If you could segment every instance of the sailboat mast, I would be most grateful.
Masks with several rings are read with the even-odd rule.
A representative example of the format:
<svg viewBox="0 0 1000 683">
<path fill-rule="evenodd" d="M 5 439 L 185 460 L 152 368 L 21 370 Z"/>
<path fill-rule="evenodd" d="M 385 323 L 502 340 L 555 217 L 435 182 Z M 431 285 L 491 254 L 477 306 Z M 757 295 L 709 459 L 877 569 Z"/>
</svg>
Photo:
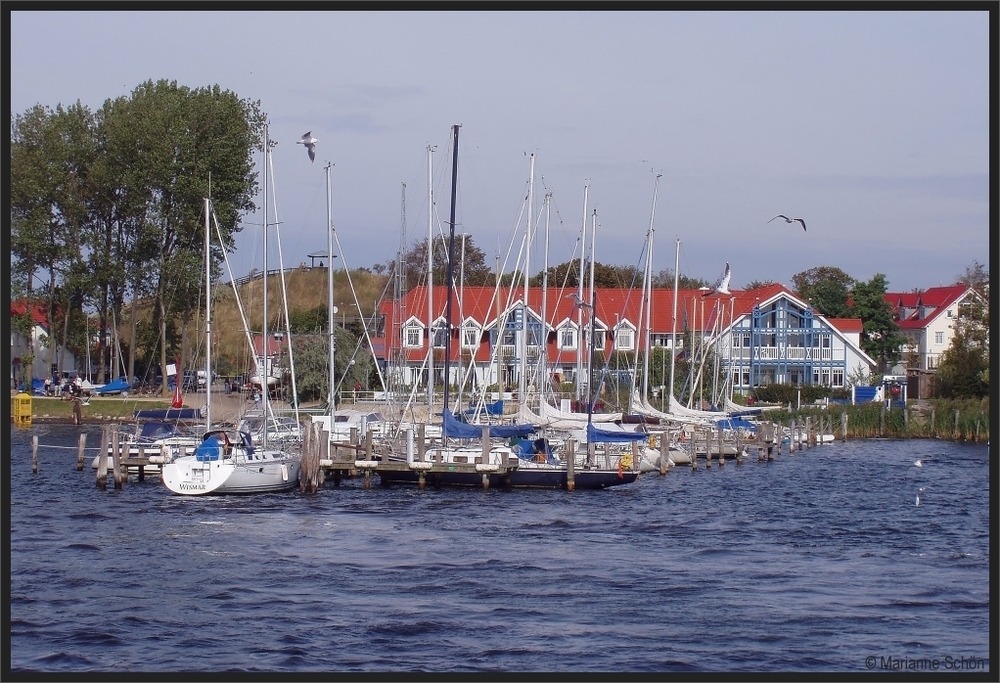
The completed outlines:
<svg viewBox="0 0 1000 683">
<path fill-rule="evenodd" d="M 644 361 L 641 399 L 646 402 L 648 395 L 649 359 L 651 348 L 650 344 L 651 322 L 651 309 L 652 287 L 651 283 L 652 261 L 652 254 L 654 238 L 654 221 L 658 183 L 661 174 L 657 174 L 654 184 L 654 189 L 648 237 L 646 268 L 644 287 L 645 298 L 644 327 Z"/>
<path fill-rule="evenodd" d="M 673 302 L 672 315 L 672 329 L 670 375 L 669 385 L 666 390 L 669 392 L 668 397 L 672 399 L 673 394 L 674 382 L 675 361 L 677 352 L 676 343 L 677 312 L 678 298 L 679 268 L 679 257 L 680 239 L 676 238 L 676 245 L 675 257 L 674 280 Z M 671 406 L 668 402 L 668 412 Z"/>
<path fill-rule="evenodd" d="M 444 412 L 449 411 L 449 397 L 451 346 L 452 311 L 454 268 L 454 254 L 457 184 L 459 127 L 457 123 L 453 127 L 453 159 L 450 215 L 449 226 L 450 230 L 449 240 L 447 286 L 446 324 L 444 371 Z"/>
<path fill-rule="evenodd" d="M 547 310 L 549 247 L 550 211 L 552 192 L 548 191 L 545 196 L 546 211 L 544 257 L 542 281 L 542 292 L 541 315 L 542 323 L 540 345 L 539 363 L 543 370 L 541 376 L 544 382 L 543 386 L 550 387 L 548 370 L 547 341 L 548 312 Z M 542 400 L 546 399 L 543 392 Z"/>
<path fill-rule="evenodd" d="M 427 312 L 428 350 L 427 360 L 428 372 L 427 389 L 428 409 L 431 413 L 434 400 L 434 360 L 433 356 L 434 342 L 434 332 L 433 325 L 434 321 L 433 300 L 433 173 L 432 157 L 434 146 L 427 146 L 428 158 L 428 229 L 427 252 Z"/>
<path fill-rule="evenodd" d="M 584 349 L 583 340 L 584 336 L 583 321 L 583 306 L 577 306 L 577 329 L 579 336 L 577 347 L 576 382 L 576 397 L 578 401 L 582 398 L 582 386 Z M 581 229 L 581 246 L 578 277 L 578 301 L 583 301 L 583 284 L 584 280 L 583 271 L 586 255 L 586 230 L 588 202 L 589 181 L 585 181 L 583 223 Z"/>
<path fill-rule="evenodd" d="M 269 149 L 268 127 L 264 126 L 264 160 L 262 194 L 263 240 L 262 250 L 263 272 L 262 291 L 263 295 L 262 348 L 262 367 L 259 371 L 264 422 L 264 428 L 262 432 L 262 449 L 266 450 L 267 444 L 267 422 L 269 399 L 268 382 L 270 370 L 268 366 L 269 355 L 268 332 L 268 270 L 267 247 L 268 243 L 267 206 L 267 188 Z"/>
<path fill-rule="evenodd" d="M 518 390 L 518 396 L 519 402 L 523 402 L 525 397 L 527 366 L 527 345 L 529 317 L 528 313 L 529 299 L 530 257 L 533 238 L 532 231 L 534 172 L 535 158 L 533 152 L 530 156 L 530 162 L 526 232 L 525 262 L 523 276 L 523 296 L 521 329 L 519 351 L 520 360 Z"/>
<path fill-rule="evenodd" d="M 336 407 L 335 398 L 336 373 L 335 368 L 335 333 L 334 310 L 334 271 L 333 264 L 334 252 L 332 226 L 332 194 L 331 175 L 332 165 L 329 161 L 325 168 L 326 173 L 327 207 L 328 273 L 327 292 L 328 324 L 328 356 L 329 371 L 328 406 L 330 418 L 330 432 L 333 432 Z"/>
<path fill-rule="evenodd" d="M 211 308 L 210 285 L 211 281 L 210 232 L 210 199 L 205 197 L 205 242 L 204 246 L 205 252 L 205 307 L 206 351 L 206 399 L 205 408 L 206 432 L 211 428 L 211 383 L 212 379 L 211 368 Z"/>
</svg>

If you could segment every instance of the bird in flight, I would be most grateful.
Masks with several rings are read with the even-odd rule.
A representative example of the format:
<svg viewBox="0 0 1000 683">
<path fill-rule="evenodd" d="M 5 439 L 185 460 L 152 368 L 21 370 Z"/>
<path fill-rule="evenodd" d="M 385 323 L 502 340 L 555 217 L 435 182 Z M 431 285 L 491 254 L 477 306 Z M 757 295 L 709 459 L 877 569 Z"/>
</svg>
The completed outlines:
<svg viewBox="0 0 1000 683">
<path fill-rule="evenodd" d="M 315 158 L 315 144 L 320 141 L 312 137 L 311 130 L 302 136 L 301 140 L 297 141 L 297 144 L 302 144 L 306 147 L 310 160 L 314 162 Z"/>
<path fill-rule="evenodd" d="M 592 304 L 586 302 L 576 293 L 570 293 L 563 298 L 572 298 L 574 301 L 574 305 L 579 308 L 587 308 L 591 309 L 593 308 Z"/>
<path fill-rule="evenodd" d="M 714 294 L 730 294 L 729 287 L 731 276 L 729 263 L 727 262 L 723 273 L 719 278 L 702 296 L 710 296 Z"/>
<path fill-rule="evenodd" d="M 799 218 L 790 218 L 782 214 L 778 214 L 778 215 L 768 221 L 768 223 L 778 218 L 782 218 L 788 223 L 799 222 L 802 226 L 804 231 L 806 231 L 806 225 L 803 219 Z"/>
</svg>

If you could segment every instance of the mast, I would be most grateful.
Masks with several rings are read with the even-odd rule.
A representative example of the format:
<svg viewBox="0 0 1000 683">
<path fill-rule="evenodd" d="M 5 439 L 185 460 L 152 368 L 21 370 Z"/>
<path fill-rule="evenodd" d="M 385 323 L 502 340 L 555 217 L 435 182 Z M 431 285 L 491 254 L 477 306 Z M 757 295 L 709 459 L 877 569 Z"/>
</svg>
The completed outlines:
<svg viewBox="0 0 1000 683">
<path fill-rule="evenodd" d="M 444 412 L 449 411 L 449 398 L 451 346 L 452 307 L 454 252 L 456 208 L 458 157 L 459 127 L 457 123 L 453 127 L 453 160 L 450 217 L 449 225 L 450 229 L 449 238 L 447 285 L 446 324 L 444 371 Z"/>
<path fill-rule="evenodd" d="M 533 193 L 534 177 L 534 166 L 535 158 L 533 152 L 530 156 L 529 184 L 528 195 L 528 212 L 526 227 L 526 242 L 523 289 L 522 318 L 519 352 L 520 359 L 519 368 L 518 397 L 519 403 L 524 401 L 526 388 L 528 327 L 529 317 L 528 311 L 529 301 L 530 256 L 532 244 Z"/>
<path fill-rule="evenodd" d="M 210 286 L 211 279 L 210 234 L 210 199 L 205 197 L 205 264 L 206 292 L 205 296 L 206 336 L 206 401 L 205 408 L 206 432 L 211 428 L 211 382 L 212 378 L 211 371 L 211 309 Z M 197 386 L 197 376 L 194 382 Z M 88 352 L 89 350 L 89 339 L 88 341 Z"/>
<path fill-rule="evenodd" d="M 544 260 L 542 282 L 542 292 L 541 315 L 542 322 L 539 359 L 536 369 L 540 364 L 543 369 L 541 376 L 543 382 L 542 386 L 550 388 L 547 358 L 547 339 L 548 333 L 547 329 L 548 321 L 547 300 L 548 278 L 550 214 L 550 208 L 552 192 L 548 191 L 545 196 L 546 215 L 545 230 Z M 541 400 L 546 400 L 543 390 Z"/>
<path fill-rule="evenodd" d="M 654 220 L 658 183 L 661 174 L 657 174 L 654 184 L 654 189 L 648 237 L 646 268 L 644 287 L 645 299 L 644 326 L 644 361 L 641 398 L 644 403 L 647 399 L 648 393 L 649 359 L 650 354 L 651 310 L 652 287 L 651 283 L 652 253 L 654 238 Z"/>
<path fill-rule="evenodd" d="M 335 418 L 335 390 L 336 380 L 335 363 L 334 276 L 333 260 L 334 256 L 332 225 L 332 196 L 331 175 L 332 165 L 329 161 L 325 167 L 327 186 L 327 219 L 328 265 L 327 300 L 328 308 L 328 355 L 329 371 L 328 406 L 330 418 L 330 433 L 333 433 Z"/>
<path fill-rule="evenodd" d="M 467 234 L 463 232 L 460 236 L 461 240 L 460 270 L 459 287 L 459 345 L 458 360 L 460 368 L 458 386 L 458 395 L 456 405 L 460 408 L 462 404 L 462 392 L 466 378 L 466 368 L 462 353 L 464 346 L 464 285 L 465 263 L 465 246 Z"/>
<path fill-rule="evenodd" d="M 434 321 L 433 300 L 433 175 L 432 158 L 434 147 L 428 145 L 428 230 L 427 253 L 427 307 L 428 351 L 427 361 L 428 371 L 427 394 L 429 414 L 431 412 L 434 400 L 434 360 L 433 356 L 434 344 L 434 332 L 433 325 Z"/>
<path fill-rule="evenodd" d="M 583 307 L 579 306 L 577 310 L 577 329 L 579 336 L 579 340 L 577 344 L 576 385 L 576 397 L 578 402 L 582 397 L 583 357 L 584 352 L 583 345 L 584 332 L 583 325 Z M 583 283 L 584 279 L 583 272 L 586 254 L 586 228 L 588 201 L 589 181 L 585 181 L 583 223 L 581 229 L 581 247 L 578 277 L 578 301 L 583 301 Z"/>
<path fill-rule="evenodd" d="M 679 257 L 680 239 L 677 237 L 676 242 L 673 297 L 672 320 L 672 333 L 671 350 L 670 377 L 668 389 L 671 400 L 673 396 L 675 361 L 677 352 L 676 347 L 677 308 L 678 300 L 679 264 Z M 670 410 L 670 404 L 668 401 L 667 407 L 668 413 Z"/>
<path fill-rule="evenodd" d="M 263 279 L 262 283 L 263 301 L 262 341 L 263 366 L 258 372 L 261 383 L 261 393 L 263 413 L 262 450 L 267 450 L 267 421 L 269 400 L 268 379 L 270 370 L 268 366 L 268 352 L 269 348 L 268 337 L 268 271 L 267 248 L 268 243 L 267 206 L 267 188 L 269 149 L 268 126 L 264 126 L 264 162 L 262 192 L 263 240 L 262 250 L 263 262 Z"/>
</svg>

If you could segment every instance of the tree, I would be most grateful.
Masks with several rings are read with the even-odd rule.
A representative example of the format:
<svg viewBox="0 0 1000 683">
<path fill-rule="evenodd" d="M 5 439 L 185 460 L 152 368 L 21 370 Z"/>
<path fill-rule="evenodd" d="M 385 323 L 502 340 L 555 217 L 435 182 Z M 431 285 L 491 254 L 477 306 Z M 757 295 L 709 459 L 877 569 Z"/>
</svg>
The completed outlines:
<svg viewBox="0 0 1000 683">
<path fill-rule="evenodd" d="M 471 236 L 466 236 L 464 251 L 464 283 L 469 286 L 494 285 L 494 275 L 490 267 L 486 265 L 485 253 L 475 244 Z M 412 288 L 418 283 L 426 283 L 427 263 L 427 238 L 414 242 L 410 250 L 403 255 L 408 287 Z M 433 261 L 433 280 L 435 285 L 446 285 L 448 269 L 448 239 L 435 238 L 434 242 Z M 462 270 L 462 249 L 460 236 L 456 235 L 455 242 L 453 277 L 456 285 L 460 284 L 460 278 Z M 394 261 L 386 265 L 394 269 Z"/>
<path fill-rule="evenodd" d="M 973 265 L 967 267 L 964 273 L 956 278 L 956 283 L 966 285 L 974 289 L 988 300 L 989 298 L 989 288 L 990 284 L 989 273 L 985 266 L 977 261 L 974 261 Z"/>
<path fill-rule="evenodd" d="M 769 286 L 776 284 L 775 281 L 767 279 L 762 281 L 754 280 L 748 283 L 745 288 L 747 290 L 751 290 Z"/>
<path fill-rule="evenodd" d="M 855 282 L 851 276 L 839 268 L 827 266 L 819 266 L 793 275 L 792 280 L 797 296 L 812 306 L 815 311 L 827 317 L 841 318 L 849 315 L 848 301 L 851 289 Z"/>
<path fill-rule="evenodd" d="M 652 276 L 652 286 L 655 288 L 661 288 L 672 289 L 674 286 L 674 274 L 672 270 L 668 269 L 663 269 Z M 678 283 L 678 289 L 699 289 L 703 287 L 708 287 L 711 283 L 707 280 L 692 277 L 681 274 L 677 277 Z"/>
<path fill-rule="evenodd" d="M 594 282 L 596 288 L 622 288 L 641 287 L 643 278 L 642 273 L 636 266 L 609 265 L 594 261 Z M 560 287 L 577 288 L 579 281 L 579 260 L 571 260 L 548 268 L 548 283 L 550 287 Z M 541 286 L 544 271 L 540 271 L 529 280 L 531 286 Z M 585 261 L 584 266 L 584 285 L 588 287 L 590 283 L 589 268 L 589 262 Z"/>
<path fill-rule="evenodd" d="M 902 345 L 908 340 L 901 332 L 894 318 L 893 307 L 884 299 L 887 288 L 887 282 L 884 274 L 878 273 L 869 282 L 855 281 L 852 293 L 852 305 L 848 311 L 851 315 L 862 319 L 863 328 L 860 341 L 861 348 L 871 357 L 879 361 L 879 370 L 883 375 L 900 359 Z"/>
<path fill-rule="evenodd" d="M 960 315 L 956 320 L 951 344 L 942 356 L 935 375 L 935 387 L 939 396 L 946 398 L 983 398 L 989 395 L 989 312 L 988 305 L 976 297 L 970 304 L 960 306 Z"/>
</svg>

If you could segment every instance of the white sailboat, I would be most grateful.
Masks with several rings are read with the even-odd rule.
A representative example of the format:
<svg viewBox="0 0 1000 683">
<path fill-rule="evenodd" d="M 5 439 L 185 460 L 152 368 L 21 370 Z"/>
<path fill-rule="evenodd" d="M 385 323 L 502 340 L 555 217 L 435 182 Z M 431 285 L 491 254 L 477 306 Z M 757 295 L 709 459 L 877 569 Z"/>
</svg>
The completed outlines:
<svg viewBox="0 0 1000 683">
<path fill-rule="evenodd" d="M 206 398 L 206 432 L 201 443 L 192 454 L 179 457 L 163 465 L 161 474 L 164 485 L 172 492 L 181 495 L 240 494 L 288 491 L 298 485 L 301 457 L 301 453 L 287 450 L 287 446 L 268 448 L 268 430 L 263 431 L 260 447 L 255 446 L 250 433 L 227 429 L 213 429 L 211 423 L 210 398 Z M 263 187 L 264 240 L 263 244 L 264 278 L 264 299 L 263 336 L 267 340 L 267 175 L 269 148 L 265 127 Z M 206 282 L 210 281 L 210 259 L 208 217 L 210 200 L 206 199 Z M 209 298 L 206 295 L 206 330 L 210 349 L 211 321 Z M 269 391 L 262 391 L 264 415 L 268 414 Z"/>
</svg>

